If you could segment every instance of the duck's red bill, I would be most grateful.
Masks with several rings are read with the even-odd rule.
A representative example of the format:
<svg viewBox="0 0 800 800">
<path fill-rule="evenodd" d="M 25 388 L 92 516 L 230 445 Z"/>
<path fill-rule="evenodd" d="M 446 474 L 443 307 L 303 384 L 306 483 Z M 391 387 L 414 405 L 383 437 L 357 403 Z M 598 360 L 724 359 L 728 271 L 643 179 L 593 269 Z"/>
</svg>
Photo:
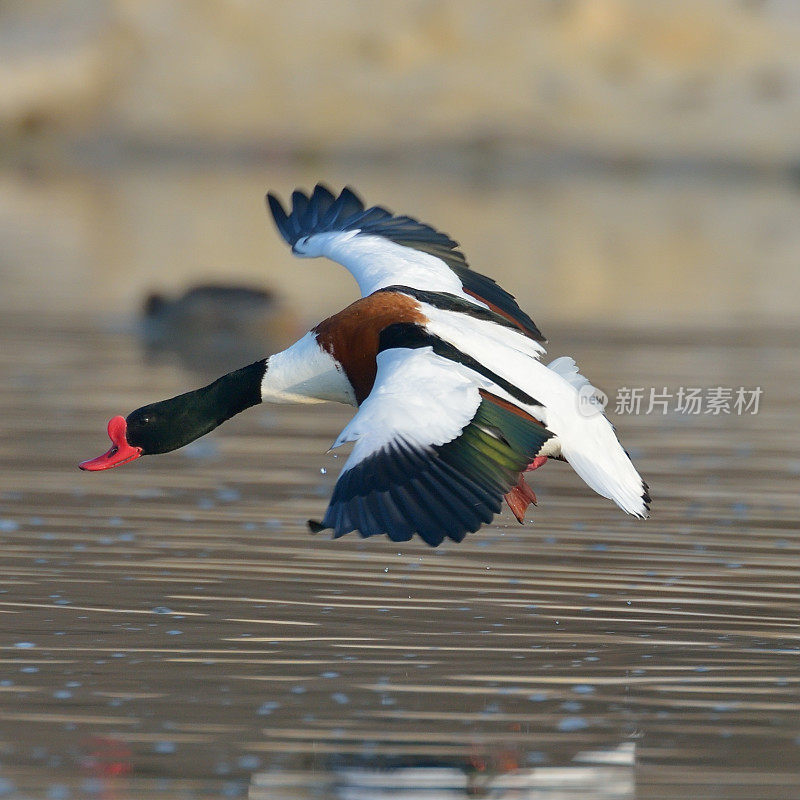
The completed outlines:
<svg viewBox="0 0 800 800">
<path fill-rule="evenodd" d="M 137 458 L 142 455 L 142 448 L 134 447 L 129 444 L 126 437 L 126 430 L 127 426 L 125 418 L 117 415 L 108 422 L 108 433 L 113 445 L 108 452 L 100 456 L 80 463 L 79 468 L 83 470 L 94 471 L 107 469 L 122 465 Z"/>
</svg>

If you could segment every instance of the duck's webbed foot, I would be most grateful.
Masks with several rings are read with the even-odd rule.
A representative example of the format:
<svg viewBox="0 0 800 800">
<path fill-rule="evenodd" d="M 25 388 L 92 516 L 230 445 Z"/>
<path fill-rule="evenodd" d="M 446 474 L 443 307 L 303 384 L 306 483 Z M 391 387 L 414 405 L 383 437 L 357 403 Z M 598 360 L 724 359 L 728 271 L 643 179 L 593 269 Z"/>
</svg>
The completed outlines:
<svg viewBox="0 0 800 800">
<path fill-rule="evenodd" d="M 519 474 L 518 484 L 503 496 L 510 509 L 521 525 L 524 521 L 524 517 L 527 509 L 530 504 L 537 505 L 537 499 L 535 493 L 525 482 L 523 474 Z"/>
</svg>

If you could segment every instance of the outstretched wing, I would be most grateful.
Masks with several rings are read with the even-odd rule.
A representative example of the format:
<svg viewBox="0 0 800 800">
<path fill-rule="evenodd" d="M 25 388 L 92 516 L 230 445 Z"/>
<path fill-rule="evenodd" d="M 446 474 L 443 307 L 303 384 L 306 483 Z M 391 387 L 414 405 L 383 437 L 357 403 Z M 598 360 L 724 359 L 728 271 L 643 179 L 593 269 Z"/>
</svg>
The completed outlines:
<svg viewBox="0 0 800 800">
<path fill-rule="evenodd" d="M 339 478 L 322 523 L 311 523 L 314 530 L 331 528 L 337 538 L 356 529 L 364 537 L 386 533 L 393 541 L 407 541 L 417 532 L 430 546 L 438 546 L 446 537 L 460 542 L 468 532 L 473 532 L 499 512 L 503 496 L 518 482 L 520 475 L 552 435 L 540 422 L 487 390 L 478 375 L 435 353 L 430 346 L 413 349 L 395 348 L 380 352 L 375 387 L 333 445 L 355 440 L 355 444 Z"/>
<path fill-rule="evenodd" d="M 388 286 L 400 284 L 418 289 L 452 293 L 484 305 L 507 319 L 535 341 L 545 342 L 544 338 L 532 319 L 521 310 L 515 299 L 492 279 L 470 269 L 456 242 L 446 235 L 411 217 L 395 215 L 381 206 L 366 208 L 360 198 L 347 186 L 336 198 L 323 184 L 318 184 L 309 196 L 297 189 L 293 194 L 291 210 L 287 213 L 279 199 L 271 193 L 267 195 L 268 204 L 278 230 L 296 255 L 306 257 L 326 256 L 346 267 L 356 278 L 363 296 Z"/>
</svg>

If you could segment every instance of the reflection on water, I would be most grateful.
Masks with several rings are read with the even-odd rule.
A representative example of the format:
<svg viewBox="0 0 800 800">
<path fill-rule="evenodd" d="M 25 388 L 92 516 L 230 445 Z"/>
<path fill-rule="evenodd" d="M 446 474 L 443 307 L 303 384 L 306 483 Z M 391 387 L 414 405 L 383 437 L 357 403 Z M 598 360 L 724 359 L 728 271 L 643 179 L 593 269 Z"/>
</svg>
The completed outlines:
<svg viewBox="0 0 800 800">
<path fill-rule="evenodd" d="M 512 752 L 505 755 L 504 771 L 490 772 L 482 759 L 474 758 L 464 768 L 442 765 L 373 768 L 359 767 L 333 769 L 321 775 L 317 793 L 343 800 L 385 800 L 403 798 L 410 800 L 461 800 L 485 798 L 497 800 L 629 800 L 635 797 L 634 771 L 635 757 L 635 742 L 627 742 L 612 750 L 578 752 L 569 765 L 520 768 L 514 759 L 520 754 Z M 248 796 L 249 800 L 285 800 L 304 796 L 308 789 L 308 776 L 282 772 L 266 772 L 253 775 Z"/>
</svg>

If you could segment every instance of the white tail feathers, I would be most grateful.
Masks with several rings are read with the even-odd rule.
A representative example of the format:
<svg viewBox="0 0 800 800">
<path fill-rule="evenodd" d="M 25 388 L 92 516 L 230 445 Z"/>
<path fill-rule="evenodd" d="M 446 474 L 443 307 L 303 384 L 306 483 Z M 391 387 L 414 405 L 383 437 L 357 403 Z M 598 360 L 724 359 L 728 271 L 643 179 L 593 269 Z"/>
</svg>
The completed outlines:
<svg viewBox="0 0 800 800">
<path fill-rule="evenodd" d="M 649 505 L 650 499 L 648 488 L 614 435 L 609 423 L 603 416 L 593 417 L 592 421 L 603 422 L 608 427 L 609 437 L 614 442 L 605 442 L 602 450 L 590 449 L 585 441 L 579 448 L 565 446 L 562 441 L 562 454 L 582 479 L 599 494 L 614 501 L 621 509 L 628 513 L 643 519 L 649 517 Z"/>
<path fill-rule="evenodd" d="M 549 369 L 553 370 L 573 386 L 576 390 L 580 390 L 587 386 L 591 385 L 589 380 L 579 372 L 577 365 L 573 358 L 565 355 L 554 360 L 547 365 Z"/>
<path fill-rule="evenodd" d="M 648 518 L 650 498 L 647 487 L 618 440 L 611 425 L 602 412 L 602 406 L 598 406 L 589 413 L 580 413 L 580 423 L 576 418 L 568 434 L 564 432 L 560 436 L 562 454 L 582 479 L 600 495 L 612 500 L 626 512 L 640 518 Z M 569 383 L 581 396 L 596 393 L 605 398 L 579 371 L 575 362 L 571 357 L 564 356 L 554 360 L 547 366 Z"/>
</svg>

